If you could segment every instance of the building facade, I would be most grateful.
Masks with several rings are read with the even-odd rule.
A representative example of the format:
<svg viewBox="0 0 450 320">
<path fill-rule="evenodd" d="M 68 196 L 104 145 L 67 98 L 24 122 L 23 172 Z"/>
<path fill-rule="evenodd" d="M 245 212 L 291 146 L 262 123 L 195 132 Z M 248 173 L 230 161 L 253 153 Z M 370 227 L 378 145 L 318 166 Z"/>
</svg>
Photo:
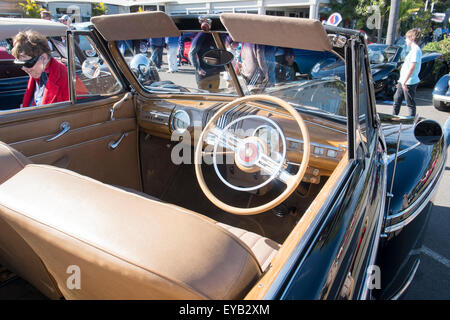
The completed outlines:
<svg viewBox="0 0 450 320">
<path fill-rule="evenodd" d="M 147 11 L 164 11 L 170 15 L 199 14 L 219 14 L 223 12 L 263 14 L 282 16 L 319 19 L 319 7 L 327 4 L 329 0 L 245 0 L 241 1 L 231 0 L 76 0 L 72 1 L 66 0 L 35 0 L 42 6 L 51 12 L 55 20 L 65 14 L 70 14 L 75 22 L 79 22 L 88 21 L 92 15 L 92 3 L 97 2 L 103 2 L 108 9 L 107 14 L 115 14 L 120 13 L 135 12 L 141 9 Z M 21 15 L 21 10 L 17 5 L 18 1 L 12 1 L 0 1 L 0 16 L 2 13 L 2 8 L 5 15 Z"/>
</svg>

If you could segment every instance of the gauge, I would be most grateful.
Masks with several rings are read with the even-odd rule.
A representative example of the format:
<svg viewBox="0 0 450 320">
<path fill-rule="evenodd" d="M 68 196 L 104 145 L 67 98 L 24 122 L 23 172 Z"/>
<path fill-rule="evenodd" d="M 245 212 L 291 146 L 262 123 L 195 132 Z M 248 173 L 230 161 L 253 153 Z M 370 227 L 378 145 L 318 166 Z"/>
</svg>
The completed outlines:
<svg viewBox="0 0 450 320">
<path fill-rule="evenodd" d="M 188 113 L 183 110 L 179 110 L 174 113 L 171 124 L 173 131 L 175 131 L 180 134 L 184 133 L 186 131 L 190 124 L 190 117 Z"/>
<path fill-rule="evenodd" d="M 280 139 L 279 134 L 276 129 L 266 125 L 262 125 L 262 126 L 257 127 L 253 133 L 253 136 L 255 136 L 263 140 L 267 145 L 268 149 L 271 153 L 279 151 L 279 141 L 280 143 L 279 137 Z"/>
</svg>

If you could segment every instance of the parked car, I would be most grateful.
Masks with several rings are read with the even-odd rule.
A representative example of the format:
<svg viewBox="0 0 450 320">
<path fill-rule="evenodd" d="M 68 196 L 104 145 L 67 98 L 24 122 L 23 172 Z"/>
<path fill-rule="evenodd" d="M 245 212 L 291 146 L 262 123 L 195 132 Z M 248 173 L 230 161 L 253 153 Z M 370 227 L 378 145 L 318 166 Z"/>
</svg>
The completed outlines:
<svg viewBox="0 0 450 320">
<path fill-rule="evenodd" d="M 450 106 L 450 74 L 449 74 L 442 76 L 436 84 L 433 90 L 433 99 L 432 97 L 433 104 L 435 108 L 442 111 L 449 110 Z"/>
<path fill-rule="evenodd" d="M 14 57 L 9 54 L 6 47 L 0 47 L 0 110 L 4 110 L 13 108 L 18 106 L 22 101 L 23 95 L 24 95 L 28 80 L 28 75 L 24 71 L 19 68 L 13 63 Z"/>
<path fill-rule="evenodd" d="M 419 265 L 419 250 L 430 216 L 433 196 L 445 168 L 448 140 L 439 124 L 427 119 L 377 114 L 365 36 L 356 31 L 322 25 L 319 21 L 271 16 L 226 13 L 211 17 L 210 31 L 202 33 L 197 55 L 199 70 L 187 65 L 183 73 L 160 72 L 161 82 L 148 84 L 131 70 L 131 64 L 118 49 L 122 40 L 177 36 L 185 32 L 203 32 L 197 16 L 171 16 L 158 11 L 132 14 L 105 15 L 92 18 L 93 30 L 75 31 L 67 37 L 86 36 L 97 53 L 78 80 L 76 64 L 69 60 L 70 102 L 3 112 L 0 116 L 0 263 L 52 299 L 399 299 L 413 279 Z M 347 64 L 347 79 L 324 78 L 318 79 L 288 78 L 273 84 L 263 70 L 249 69 L 245 58 L 237 69 L 232 64 L 235 55 L 223 49 L 223 36 L 227 34 L 244 49 L 254 50 L 257 43 L 270 47 L 332 53 Z M 75 82 L 102 80 L 80 99 Z M 109 74 L 96 72 L 100 63 L 106 66 Z M 301 38 L 280 35 L 303 34 Z M 9 289 L 12 298 L 17 287 Z"/>
<path fill-rule="evenodd" d="M 395 92 L 398 79 L 399 79 L 401 66 L 406 53 L 405 48 L 397 45 L 390 46 L 383 44 L 369 44 L 368 49 L 374 86 L 376 94 L 380 97 L 391 99 Z M 428 52 L 424 51 L 422 56 L 421 67 L 419 77 L 421 86 L 433 86 L 441 76 L 447 73 L 450 69 L 442 54 L 435 52 Z M 338 77 L 342 80 L 345 76 L 345 66 L 341 60 L 336 60 L 326 59 L 317 63 L 312 70 L 312 78 L 321 78 L 326 76 L 331 77 Z"/>
</svg>

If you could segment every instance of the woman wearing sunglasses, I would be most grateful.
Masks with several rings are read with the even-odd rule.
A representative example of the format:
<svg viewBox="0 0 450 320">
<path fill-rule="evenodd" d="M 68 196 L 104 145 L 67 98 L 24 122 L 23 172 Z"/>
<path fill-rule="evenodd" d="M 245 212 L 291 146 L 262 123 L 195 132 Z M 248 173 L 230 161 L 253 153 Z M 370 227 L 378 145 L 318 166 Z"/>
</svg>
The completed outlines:
<svg viewBox="0 0 450 320">
<path fill-rule="evenodd" d="M 51 56 L 47 38 L 35 31 L 29 30 L 17 34 L 13 41 L 12 55 L 17 59 L 13 62 L 21 67 L 30 77 L 23 100 L 22 107 L 40 106 L 69 100 L 68 73 L 67 67 L 62 63 L 56 60 Z"/>
</svg>

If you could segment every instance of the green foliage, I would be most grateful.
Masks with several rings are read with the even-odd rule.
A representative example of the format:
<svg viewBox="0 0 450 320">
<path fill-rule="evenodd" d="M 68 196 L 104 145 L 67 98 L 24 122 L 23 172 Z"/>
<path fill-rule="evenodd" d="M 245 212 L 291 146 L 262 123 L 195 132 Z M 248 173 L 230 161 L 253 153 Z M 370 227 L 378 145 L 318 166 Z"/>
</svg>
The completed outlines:
<svg viewBox="0 0 450 320">
<path fill-rule="evenodd" d="M 106 6 L 105 6 L 103 2 L 96 2 L 92 3 L 92 16 L 97 16 L 104 15 L 106 14 L 108 10 Z"/>
<path fill-rule="evenodd" d="M 450 37 L 446 36 L 443 40 L 436 42 L 430 42 L 423 47 L 423 51 L 432 51 L 442 53 L 447 61 L 450 61 Z"/>
<path fill-rule="evenodd" d="M 434 10 L 433 12 L 445 13 L 447 9 L 450 9 L 450 0 L 435 0 L 434 3 Z M 431 6 L 431 4 L 429 0 L 429 9 Z"/>
<path fill-rule="evenodd" d="M 352 27 L 352 24 L 357 16 L 356 9 L 357 6 L 361 0 L 347 0 L 343 1 L 339 0 L 329 0 L 329 2 L 328 6 L 331 10 L 331 13 L 337 12 L 341 14 L 343 21 L 343 26 L 346 27 Z"/>
<path fill-rule="evenodd" d="M 40 18 L 40 12 L 43 10 L 41 6 L 34 1 L 36 0 L 26 0 L 26 3 L 18 3 L 18 6 L 22 8 L 24 12 L 24 17 L 29 18 Z"/>
<path fill-rule="evenodd" d="M 427 12 L 425 9 L 425 4 L 423 1 L 413 0 L 402 0 L 401 3 L 399 13 L 400 33 L 403 35 L 409 30 L 413 28 L 420 28 L 424 35 L 431 31 L 431 22 L 432 15 L 430 9 L 431 4 L 429 3 Z"/>
</svg>

